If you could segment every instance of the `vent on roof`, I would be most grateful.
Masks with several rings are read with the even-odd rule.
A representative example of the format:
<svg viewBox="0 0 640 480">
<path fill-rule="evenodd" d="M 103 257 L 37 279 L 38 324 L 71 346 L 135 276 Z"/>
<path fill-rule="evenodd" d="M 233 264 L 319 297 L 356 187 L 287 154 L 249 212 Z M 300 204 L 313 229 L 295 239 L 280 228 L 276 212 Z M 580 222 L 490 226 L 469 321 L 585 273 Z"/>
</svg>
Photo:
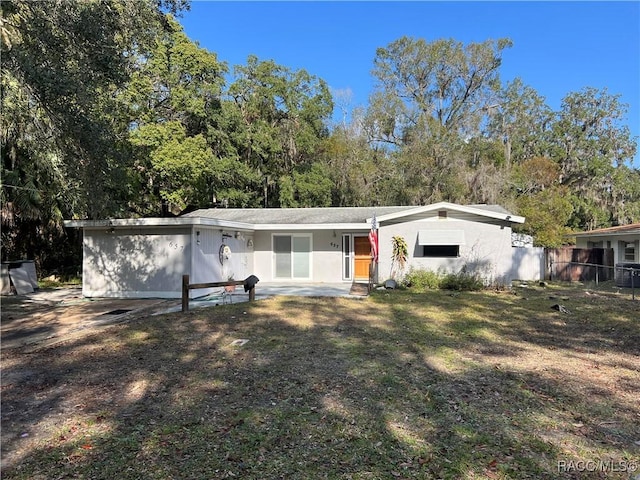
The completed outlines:
<svg viewBox="0 0 640 480">
<path fill-rule="evenodd" d="M 445 210 L 439 210 L 438 213 L 438 218 L 441 219 L 446 219 L 447 217 L 447 211 Z"/>
</svg>

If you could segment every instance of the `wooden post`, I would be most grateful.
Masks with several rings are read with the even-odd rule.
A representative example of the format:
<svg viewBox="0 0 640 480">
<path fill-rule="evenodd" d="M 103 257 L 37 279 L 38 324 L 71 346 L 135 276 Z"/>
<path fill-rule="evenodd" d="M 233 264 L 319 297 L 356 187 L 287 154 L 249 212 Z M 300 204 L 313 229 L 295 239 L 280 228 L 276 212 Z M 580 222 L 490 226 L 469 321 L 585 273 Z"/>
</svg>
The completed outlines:
<svg viewBox="0 0 640 480">
<path fill-rule="evenodd" d="M 183 275 L 182 280 L 182 312 L 187 312 L 189 308 L 189 275 Z"/>
<path fill-rule="evenodd" d="M 197 289 L 219 287 L 224 287 L 226 291 L 233 291 L 239 285 L 244 285 L 245 281 L 235 281 L 233 280 L 225 282 L 215 282 L 191 284 L 189 282 L 189 275 L 182 275 L 182 312 L 187 312 L 189 309 L 189 290 L 193 289 Z M 255 300 L 255 284 L 249 291 L 249 301 Z"/>
</svg>

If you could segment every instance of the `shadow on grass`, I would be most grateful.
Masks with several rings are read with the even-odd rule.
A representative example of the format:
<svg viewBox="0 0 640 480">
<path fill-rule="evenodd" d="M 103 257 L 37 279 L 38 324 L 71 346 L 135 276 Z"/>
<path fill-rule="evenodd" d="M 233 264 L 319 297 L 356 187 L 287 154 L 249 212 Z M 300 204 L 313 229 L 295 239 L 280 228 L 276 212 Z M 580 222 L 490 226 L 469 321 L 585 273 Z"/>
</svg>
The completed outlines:
<svg viewBox="0 0 640 480">
<path fill-rule="evenodd" d="M 617 423 L 602 425 L 602 419 L 626 420 L 638 417 L 638 406 L 625 405 L 622 412 L 610 412 L 616 399 L 595 390 L 593 400 L 584 399 L 565 379 L 529 368 L 500 368 L 495 359 L 515 359 L 533 345 L 547 347 L 560 344 L 554 330 L 537 328 L 548 316 L 518 305 L 523 300 L 497 295 L 413 295 L 396 292 L 362 300 L 284 298 L 148 318 L 115 327 L 100 336 L 87 337 L 33 355 L 12 357 L 7 373 L 20 380 L 4 388 L 2 403 L 4 479 L 49 478 L 149 479 L 190 478 L 302 479 L 313 478 L 378 479 L 395 478 L 559 478 L 558 461 L 598 454 L 621 460 L 629 453 L 629 426 L 623 428 Z M 585 342 L 604 329 L 587 329 L 565 347 L 578 356 Z M 563 478 L 600 478 L 597 473 L 572 472 Z M 627 362 L 631 347 L 625 344 L 613 347 Z M 626 320 L 613 315 L 610 321 L 622 328 Z M 637 376 L 629 378 L 628 388 L 637 388 Z"/>
</svg>

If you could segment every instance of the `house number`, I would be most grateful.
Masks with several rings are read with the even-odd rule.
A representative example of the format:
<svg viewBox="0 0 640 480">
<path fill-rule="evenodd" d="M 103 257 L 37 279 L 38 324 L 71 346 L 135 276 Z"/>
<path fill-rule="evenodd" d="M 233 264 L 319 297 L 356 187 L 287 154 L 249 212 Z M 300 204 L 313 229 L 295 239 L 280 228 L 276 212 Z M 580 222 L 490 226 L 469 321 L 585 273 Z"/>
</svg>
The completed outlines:
<svg viewBox="0 0 640 480">
<path fill-rule="evenodd" d="M 180 245 L 172 241 L 170 242 L 169 243 L 169 247 L 175 250 L 180 249 L 181 251 L 185 248 L 184 247 L 183 245 Z"/>
</svg>

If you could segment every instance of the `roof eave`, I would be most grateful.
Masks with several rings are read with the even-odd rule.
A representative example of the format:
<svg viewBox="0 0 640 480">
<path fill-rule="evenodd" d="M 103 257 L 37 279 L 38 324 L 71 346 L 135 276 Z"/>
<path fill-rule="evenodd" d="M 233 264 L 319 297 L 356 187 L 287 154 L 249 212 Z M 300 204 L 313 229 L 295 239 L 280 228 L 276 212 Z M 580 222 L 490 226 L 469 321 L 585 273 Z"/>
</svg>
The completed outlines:
<svg viewBox="0 0 640 480">
<path fill-rule="evenodd" d="M 90 229 L 114 227 L 144 227 L 177 226 L 209 226 L 226 228 L 240 230 L 253 230 L 253 225 L 242 222 L 238 222 L 199 217 L 173 217 L 169 218 L 159 217 L 151 218 L 121 219 L 93 220 L 64 220 L 64 226 L 70 228 L 81 228 Z"/>
<path fill-rule="evenodd" d="M 604 237 L 621 236 L 640 235 L 640 229 L 635 230 L 631 230 L 615 232 L 580 232 L 568 234 L 566 235 L 578 238 L 583 237 Z"/>
<path fill-rule="evenodd" d="M 445 208 L 452 210 L 486 217 L 505 221 L 513 223 L 519 223 L 521 224 L 525 222 L 525 218 L 520 216 L 490 211 L 472 207 L 459 205 L 446 202 L 440 202 L 431 205 L 413 208 L 403 211 L 377 217 L 377 221 L 380 222 L 388 221 L 416 214 L 424 213 Z M 368 218 L 367 222 L 371 222 L 372 218 Z"/>
<path fill-rule="evenodd" d="M 257 231 L 272 231 L 276 230 L 285 231 L 320 230 L 368 230 L 371 228 L 369 223 L 338 223 L 316 224 L 305 224 L 259 224 L 253 225 L 253 229 Z"/>
</svg>

